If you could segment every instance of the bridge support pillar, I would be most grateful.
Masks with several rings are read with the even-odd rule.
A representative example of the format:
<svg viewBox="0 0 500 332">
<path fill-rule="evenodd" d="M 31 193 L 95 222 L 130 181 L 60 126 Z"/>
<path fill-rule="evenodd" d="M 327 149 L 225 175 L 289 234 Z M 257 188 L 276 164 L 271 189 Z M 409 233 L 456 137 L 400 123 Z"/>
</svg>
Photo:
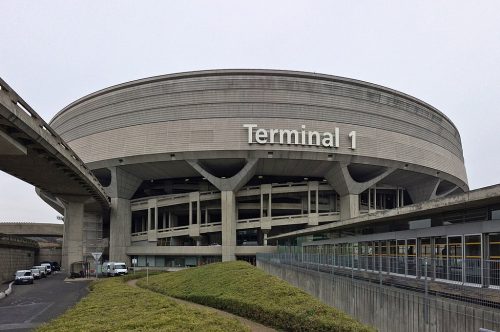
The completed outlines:
<svg viewBox="0 0 500 332">
<path fill-rule="evenodd" d="M 110 225 L 110 238 L 109 257 L 110 261 L 115 261 L 124 262 L 130 266 L 129 258 L 126 253 L 126 249 L 130 244 L 131 222 L 131 217 L 130 200 L 121 198 L 111 198 Z"/>
<path fill-rule="evenodd" d="M 142 182 L 142 180 L 118 167 L 110 167 L 111 177 L 111 182 L 109 186 L 105 188 L 108 194 L 111 198 L 110 225 L 109 260 L 123 262 L 130 265 L 130 260 L 126 253 L 126 248 L 130 245 L 131 223 L 131 216 L 130 199 Z M 151 226 L 148 225 L 148 232 Z"/>
<path fill-rule="evenodd" d="M 66 202 L 64 208 L 64 238 L 62 252 L 62 266 L 68 272 L 70 273 L 71 263 L 81 261 L 83 260 L 83 234 L 84 212 L 84 202 Z"/>
</svg>

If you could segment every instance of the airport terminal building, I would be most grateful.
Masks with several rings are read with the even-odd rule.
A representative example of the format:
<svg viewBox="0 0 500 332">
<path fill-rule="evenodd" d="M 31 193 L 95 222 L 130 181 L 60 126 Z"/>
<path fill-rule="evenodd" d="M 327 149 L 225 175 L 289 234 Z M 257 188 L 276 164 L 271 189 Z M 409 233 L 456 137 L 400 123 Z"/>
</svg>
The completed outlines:
<svg viewBox="0 0 500 332">
<path fill-rule="evenodd" d="M 271 70 L 212 70 L 158 76 L 125 83 L 101 90 L 79 99 L 62 110 L 52 120 L 50 125 L 93 172 L 110 197 L 111 207 L 109 214 L 88 210 L 78 236 L 69 227 L 65 232 L 66 250 L 73 251 L 73 257 L 90 257 L 92 251 L 103 251 L 109 260 L 130 262 L 130 258 L 138 258 L 138 266 L 192 266 L 218 261 L 241 259 L 253 261 L 256 254 L 276 251 L 275 241 L 268 241 L 269 237 L 360 217 L 371 212 L 398 208 L 440 197 L 467 192 L 468 186 L 459 131 L 443 113 L 419 99 L 385 87 L 357 80 L 313 73 Z M 46 201 L 52 200 L 41 192 Z"/>
</svg>

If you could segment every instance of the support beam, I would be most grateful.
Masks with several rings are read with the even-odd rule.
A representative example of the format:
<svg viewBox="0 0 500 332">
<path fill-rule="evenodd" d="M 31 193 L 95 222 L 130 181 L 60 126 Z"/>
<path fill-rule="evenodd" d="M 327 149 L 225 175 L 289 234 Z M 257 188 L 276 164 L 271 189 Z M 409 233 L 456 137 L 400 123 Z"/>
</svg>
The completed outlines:
<svg viewBox="0 0 500 332">
<path fill-rule="evenodd" d="M 234 191 L 221 191 L 221 202 L 222 224 L 222 261 L 231 261 L 236 260 L 235 252 L 236 246 L 236 199 Z"/>
<path fill-rule="evenodd" d="M 340 197 L 340 220 L 344 220 L 352 218 L 359 216 L 359 195 L 354 194 L 352 195 L 345 195 Z"/>
<path fill-rule="evenodd" d="M 430 200 L 444 197 L 450 194 L 456 190 L 459 186 L 454 186 L 445 192 L 438 195 L 437 191 L 442 180 L 438 178 L 434 178 L 424 182 L 422 182 L 414 186 L 407 188 L 409 194 L 412 199 L 413 203 L 419 203 Z"/>
<path fill-rule="evenodd" d="M 121 261 L 130 264 L 128 256 L 126 254 L 126 248 L 130 246 L 131 220 L 131 215 L 130 202 L 128 199 L 118 198 L 111 198 L 110 230 L 110 241 L 109 255 L 110 261 Z"/>
<path fill-rule="evenodd" d="M 109 186 L 104 189 L 111 197 L 110 228 L 109 256 L 110 261 L 121 261 L 129 264 L 129 258 L 126 254 L 126 249 L 130 244 L 131 222 L 131 218 L 130 199 L 142 182 L 142 180 L 127 172 L 118 167 L 110 167 L 111 175 L 111 182 Z M 149 224 L 146 229 L 149 231 Z"/>
<path fill-rule="evenodd" d="M 62 264 L 64 269 L 69 272 L 72 263 L 82 261 L 83 259 L 83 234 L 84 212 L 84 201 L 77 201 L 75 202 L 66 202 L 64 209 L 64 229 L 62 255 Z"/>
<path fill-rule="evenodd" d="M 358 195 L 374 185 L 392 173 L 397 169 L 395 168 L 388 168 L 382 173 L 367 181 L 363 182 L 358 182 L 353 179 L 350 174 L 348 168 L 348 163 L 334 162 L 332 167 L 325 176 L 325 178 L 333 188 L 339 195 L 355 194 Z"/>
<path fill-rule="evenodd" d="M 349 172 L 347 163 L 338 162 L 334 162 L 332 167 L 325 176 L 325 178 L 339 195 L 341 202 L 340 207 L 341 211 L 341 220 L 343 220 L 359 216 L 359 195 L 366 190 L 377 184 L 380 181 L 395 171 L 395 168 L 386 168 L 386 170 L 377 176 L 365 182 L 356 182 L 351 176 Z M 376 208 L 376 191 L 373 198 Z M 372 199 L 370 196 L 370 204 Z M 350 209 L 347 211 L 344 209 Z"/>
<path fill-rule="evenodd" d="M 188 162 L 198 173 L 204 177 L 217 188 L 222 191 L 232 191 L 236 192 L 242 187 L 254 176 L 256 169 L 258 159 L 248 159 L 244 167 L 235 175 L 230 178 L 225 179 L 217 177 L 213 175 L 204 169 L 197 160 L 188 160 Z"/>
</svg>

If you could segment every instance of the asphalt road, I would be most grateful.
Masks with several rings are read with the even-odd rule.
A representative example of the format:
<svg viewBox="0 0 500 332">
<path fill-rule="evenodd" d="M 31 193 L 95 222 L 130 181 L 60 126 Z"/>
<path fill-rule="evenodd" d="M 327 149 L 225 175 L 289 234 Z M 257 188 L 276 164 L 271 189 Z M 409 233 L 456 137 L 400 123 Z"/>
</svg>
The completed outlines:
<svg viewBox="0 0 500 332">
<path fill-rule="evenodd" d="M 47 322 L 60 315 L 77 302 L 88 293 L 88 282 L 84 281 L 69 281 L 65 282 L 66 273 L 61 272 L 40 280 L 35 280 L 34 285 L 13 285 L 12 294 L 5 298 L 0 300 L 0 331 L 31 331 L 43 322 Z M 2 285 L 3 289 L 9 285 Z"/>
</svg>

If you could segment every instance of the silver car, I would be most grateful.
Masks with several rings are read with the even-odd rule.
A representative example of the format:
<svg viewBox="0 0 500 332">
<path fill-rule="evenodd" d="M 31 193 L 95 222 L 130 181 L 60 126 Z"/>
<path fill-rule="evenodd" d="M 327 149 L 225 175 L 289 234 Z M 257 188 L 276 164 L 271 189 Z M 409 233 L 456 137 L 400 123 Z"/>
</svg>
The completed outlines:
<svg viewBox="0 0 500 332">
<path fill-rule="evenodd" d="M 41 272 L 40 269 L 36 268 L 31 268 L 32 275 L 34 279 L 39 279 L 43 276 L 41 276 Z"/>
<path fill-rule="evenodd" d="M 46 268 L 45 266 L 38 265 L 40 266 L 33 266 L 32 268 L 38 269 L 40 270 L 41 278 L 43 278 L 47 277 L 47 273 Z"/>
<path fill-rule="evenodd" d="M 15 280 L 15 284 L 33 284 L 34 278 L 33 278 L 31 270 L 19 270 L 14 274 Z"/>
</svg>

